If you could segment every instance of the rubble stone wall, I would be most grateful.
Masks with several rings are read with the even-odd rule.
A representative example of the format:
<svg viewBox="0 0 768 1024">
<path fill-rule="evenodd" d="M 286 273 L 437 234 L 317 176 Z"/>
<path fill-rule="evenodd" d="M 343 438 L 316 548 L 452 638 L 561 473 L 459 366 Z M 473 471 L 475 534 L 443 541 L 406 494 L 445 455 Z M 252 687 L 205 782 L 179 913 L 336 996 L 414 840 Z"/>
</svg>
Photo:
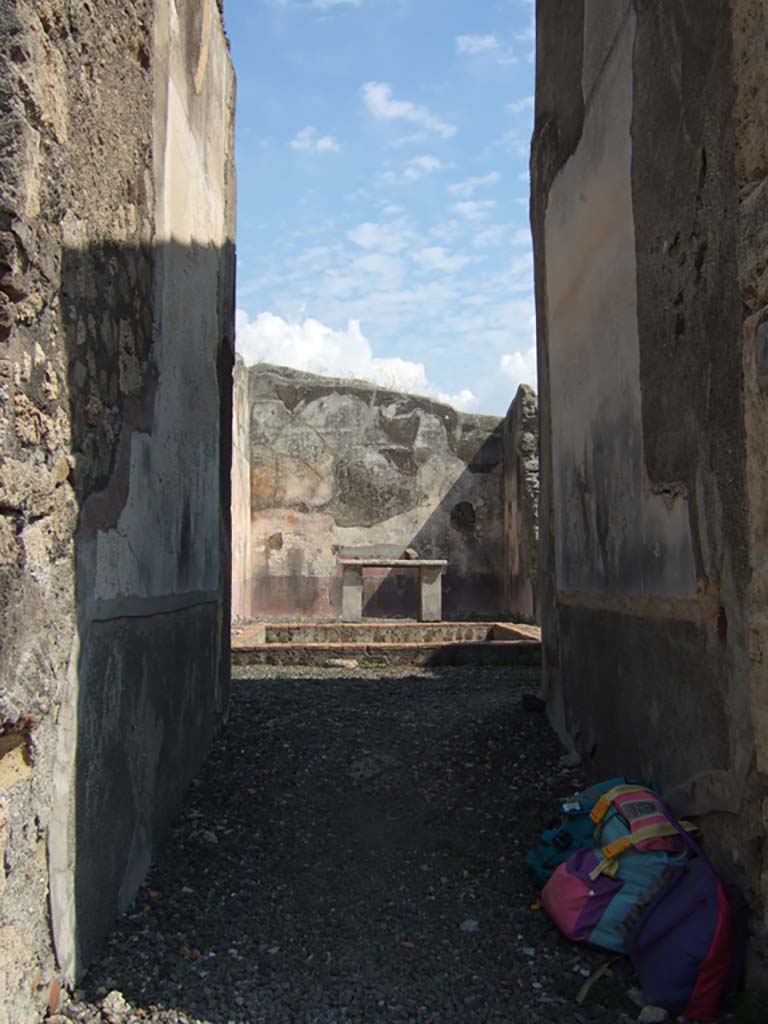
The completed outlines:
<svg viewBox="0 0 768 1024">
<path fill-rule="evenodd" d="M 504 608 L 535 619 L 537 615 L 536 589 L 537 585 L 538 510 L 539 485 L 538 428 L 538 406 L 536 394 L 529 386 L 521 384 L 504 421 L 504 581 L 505 591 Z"/>
<path fill-rule="evenodd" d="M 237 355 L 234 373 L 233 417 L 232 498 L 232 568 L 233 614 L 236 618 L 247 620 L 253 617 L 250 609 L 251 589 L 248 585 L 252 554 L 251 507 L 250 405 L 249 400 L 248 371 L 241 357 Z"/>
<path fill-rule="evenodd" d="M 753 946 L 766 954 L 763 912 L 768 894 L 764 856 L 768 734 L 764 652 L 768 649 L 768 589 L 766 575 L 768 295 L 766 291 L 768 134 L 765 67 L 768 15 L 760 0 L 649 3 L 627 0 L 613 4 L 608 18 L 601 0 L 537 0 L 538 51 L 531 207 L 536 275 L 541 417 L 540 573 L 546 685 L 551 716 L 565 741 L 576 748 L 596 775 L 635 774 L 658 780 L 677 809 L 703 815 L 705 840 L 726 874 L 739 882 L 757 912 Z"/>
<path fill-rule="evenodd" d="M 234 268 L 233 75 L 217 1 L 0 0 L 0 590 L 0 1024 L 38 1021 L 63 980 L 71 982 L 86 965 L 115 913 L 127 907 L 227 705 L 232 322 Z"/>
<path fill-rule="evenodd" d="M 361 382 L 329 379 L 259 364 L 237 379 L 247 385 L 250 414 L 250 467 L 237 472 L 242 484 L 250 476 L 250 511 L 246 520 L 246 501 L 236 501 L 233 544 L 236 555 L 233 603 L 235 618 L 340 617 L 341 578 L 336 557 L 344 550 L 399 555 L 410 546 L 422 557 L 448 559 L 443 589 L 443 614 L 448 617 L 498 613 L 504 606 L 504 431 L 501 419 L 463 414 L 430 399 L 398 393 Z M 415 572 L 366 572 L 363 614 L 374 616 L 416 616 L 417 592 Z M 239 410 L 245 402 L 242 392 L 234 400 Z"/>
</svg>

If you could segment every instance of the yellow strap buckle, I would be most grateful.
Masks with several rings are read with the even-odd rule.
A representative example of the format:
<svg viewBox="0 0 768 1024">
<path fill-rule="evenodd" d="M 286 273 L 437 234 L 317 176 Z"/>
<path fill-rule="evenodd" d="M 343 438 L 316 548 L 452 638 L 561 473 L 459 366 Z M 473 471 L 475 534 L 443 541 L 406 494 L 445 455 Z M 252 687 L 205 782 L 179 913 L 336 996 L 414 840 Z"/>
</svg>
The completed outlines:
<svg viewBox="0 0 768 1024">
<path fill-rule="evenodd" d="M 620 837 L 602 849 L 603 856 L 607 860 L 614 860 L 633 845 L 630 836 L 626 835 Z"/>
<path fill-rule="evenodd" d="M 606 795 L 599 799 L 590 812 L 589 817 L 595 825 L 599 824 L 603 819 L 612 805 L 612 800 L 606 799 Z"/>
</svg>

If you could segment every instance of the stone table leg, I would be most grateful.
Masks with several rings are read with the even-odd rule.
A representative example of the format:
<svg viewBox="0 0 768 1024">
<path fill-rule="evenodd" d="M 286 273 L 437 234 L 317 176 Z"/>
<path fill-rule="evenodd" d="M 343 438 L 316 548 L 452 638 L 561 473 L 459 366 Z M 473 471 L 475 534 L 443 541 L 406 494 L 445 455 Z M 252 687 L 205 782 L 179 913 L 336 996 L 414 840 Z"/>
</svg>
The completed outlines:
<svg viewBox="0 0 768 1024">
<path fill-rule="evenodd" d="M 422 566 L 420 570 L 420 607 L 419 620 L 426 622 L 436 622 L 442 620 L 442 567 Z"/>
<path fill-rule="evenodd" d="M 358 622 L 362 620 L 363 583 L 362 574 L 362 567 L 344 566 L 342 584 L 342 622 Z"/>
</svg>

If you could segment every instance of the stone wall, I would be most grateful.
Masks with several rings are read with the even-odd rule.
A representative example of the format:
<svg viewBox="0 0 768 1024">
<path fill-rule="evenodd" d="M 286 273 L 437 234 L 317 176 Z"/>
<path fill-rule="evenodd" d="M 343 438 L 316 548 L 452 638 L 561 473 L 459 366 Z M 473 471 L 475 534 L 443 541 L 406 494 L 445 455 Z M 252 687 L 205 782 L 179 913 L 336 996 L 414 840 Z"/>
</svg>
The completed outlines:
<svg viewBox="0 0 768 1024">
<path fill-rule="evenodd" d="M 113 917 L 128 905 L 227 705 L 232 326 L 234 181 L 232 144 L 234 80 L 216 0 L 137 0 L 129 5 L 117 0 L 0 0 L 0 389 L 0 1023 L 37 1021 L 63 981 L 70 981 L 84 968 Z"/>
<path fill-rule="evenodd" d="M 677 809 L 704 815 L 704 835 L 721 868 L 741 885 L 760 916 L 768 895 L 764 857 L 768 728 L 764 651 L 768 649 L 766 357 L 768 332 L 766 273 L 768 138 L 765 63 L 768 14 L 759 0 L 648 3 L 626 0 L 607 6 L 599 0 L 537 0 L 538 51 L 532 185 L 541 415 L 541 589 L 547 692 L 551 716 L 566 742 L 576 747 L 596 775 L 624 773 L 657 779 Z M 765 953 L 763 922 L 757 921 L 753 943 Z"/>
<path fill-rule="evenodd" d="M 503 608 L 516 611 L 529 618 L 537 618 L 537 603 L 536 599 L 537 573 L 539 474 L 538 441 L 538 406 L 536 394 L 529 386 L 521 384 L 504 420 L 504 547 L 505 561 L 503 573 L 505 592 Z"/>
<path fill-rule="evenodd" d="M 248 378 L 249 374 L 242 359 L 238 354 L 234 370 L 232 484 L 232 568 L 233 614 L 236 619 L 250 619 L 250 589 L 248 584 L 252 557 L 252 532 L 249 525 L 251 517 L 251 476 L 250 431 L 251 415 Z"/>
<path fill-rule="evenodd" d="M 250 467 L 237 470 L 235 485 L 241 492 L 250 476 L 250 515 L 245 519 L 247 501 L 236 500 L 233 543 L 235 554 L 233 611 L 239 619 L 293 617 L 338 618 L 341 611 L 341 577 L 336 562 L 342 550 L 377 551 L 392 557 L 413 546 L 421 557 L 445 558 L 449 562 L 443 585 L 443 615 L 455 618 L 470 614 L 494 615 L 504 607 L 504 451 L 503 420 L 464 414 L 429 399 L 398 393 L 361 382 L 327 379 L 282 368 L 260 365 L 241 372 L 235 400 L 236 409 L 250 408 Z M 365 582 L 364 615 L 380 617 L 417 615 L 416 572 L 368 571 Z"/>
</svg>

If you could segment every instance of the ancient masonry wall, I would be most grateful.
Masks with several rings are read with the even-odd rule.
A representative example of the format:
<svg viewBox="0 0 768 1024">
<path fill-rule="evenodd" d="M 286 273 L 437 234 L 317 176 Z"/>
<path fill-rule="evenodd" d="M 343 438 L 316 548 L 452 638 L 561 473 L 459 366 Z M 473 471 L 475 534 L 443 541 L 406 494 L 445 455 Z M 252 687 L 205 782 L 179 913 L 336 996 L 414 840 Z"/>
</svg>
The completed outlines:
<svg viewBox="0 0 768 1024">
<path fill-rule="evenodd" d="M 0 0 L 0 509 L 0 1024 L 31 1022 L 56 1001 L 57 986 L 83 970 L 114 915 L 128 905 L 228 703 L 229 470 L 231 437 L 232 295 L 234 272 L 233 75 L 216 0 L 119 0 Z"/>
<path fill-rule="evenodd" d="M 232 578 L 233 598 L 232 607 L 233 617 L 240 620 L 250 618 L 250 587 L 249 582 L 252 560 L 251 499 L 251 476 L 250 431 L 251 415 L 248 376 L 248 370 L 238 354 L 234 370 L 233 416 L 232 495 Z"/>
<path fill-rule="evenodd" d="M 235 407 L 250 410 L 246 436 L 242 412 L 238 414 L 235 488 L 233 609 L 236 618 L 276 618 L 287 616 L 338 618 L 341 611 L 341 576 L 336 563 L 339 552 L 351 550 L 396 555 L 413 546 L 421 557 L 447 558 L 449 564 L 443 587 L 443 615 L 455 618 L 471 613 L 492 615 L 503 609 L 505 599 L 504 462 L 504 428 L 500 419 L 462 414 L 432 400 L 391 391 L 360 382 L 327 379 L 278 367 L 260 366 L 238 371 Z M 416 574 L 368 571 L 365 581 L 364 614 L 378 617 L 417 615 Z M 526 598 L 512 610 L 528 611 L 531 602 Z M 250 451 L 250 465 L 237 460 Z"/>
<path fill-rule="evenodd" d="M 540 589 L 549 711 L 564 740 L 577 748 L 596 775 L 624 773 L 657 779 L 677 809 L 703 814 L 705 840 L 725 873 L 741 885 L 755 911 L 752 947 L 765 957 L 768 884 L 765 856 L 768 725 L 765 655 L 768 645 L 768 357 L 768 88 L 765 72 L 768 14 L 761 0 L 643 3 L 627 0 L 607 6 L 599 0 L 538 0 L 537 98 L 532 161 L 532 208 L 537 296 L 541 422 Z"/>
<path fill-rule="evenodd" d="M 536 394 L 529 386 L 521 385 L 508 411 L 503 428 L 504 450 L 504 550 L 505 560 L 503 570 L 504 596 L 504 610 L 515 610 L 530 618 L 537 618 L 536 586 L 537 572 L 539 474 L 538 439 L 538 404 Z"/>
</svg>

